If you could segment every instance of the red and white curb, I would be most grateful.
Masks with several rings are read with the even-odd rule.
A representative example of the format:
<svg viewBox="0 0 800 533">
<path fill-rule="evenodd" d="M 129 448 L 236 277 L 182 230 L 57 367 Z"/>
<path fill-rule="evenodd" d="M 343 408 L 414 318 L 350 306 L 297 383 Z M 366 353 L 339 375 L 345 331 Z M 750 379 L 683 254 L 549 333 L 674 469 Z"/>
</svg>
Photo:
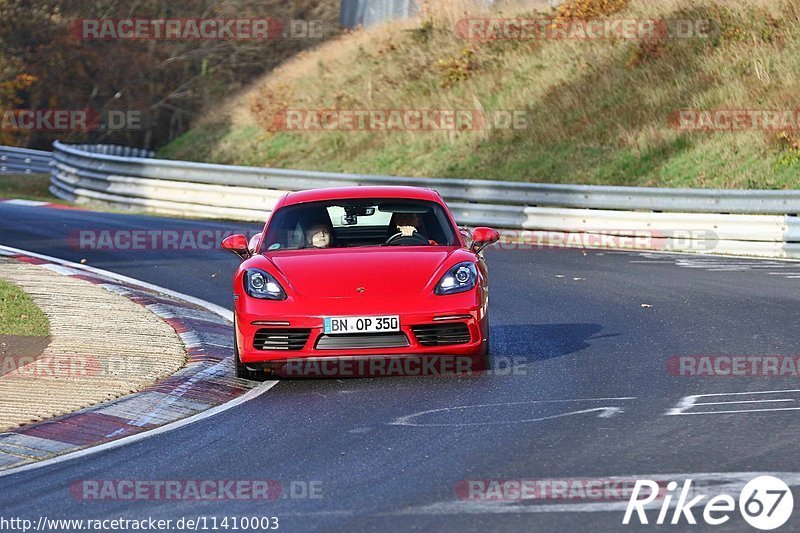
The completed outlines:
<svg viewBox="0 0 800 533">
<path fill-rule="evenodd" d="M 221 412 L 261 394 L 278 383 L 274 381 L 259 384 L 234 377 L 231 312 L 216 305 L 113 273 L 84 265 L 0 245 L 0 255 L 42 266 L 63 275 L 77 277 L 122 295 L 147 308 L 174 328 L 186 346 L 189 363 L 176 373 L 137 393 L 81 410 L 0 434 L 0 477 L 124 444 L 177 428 Z"/>
</svg>

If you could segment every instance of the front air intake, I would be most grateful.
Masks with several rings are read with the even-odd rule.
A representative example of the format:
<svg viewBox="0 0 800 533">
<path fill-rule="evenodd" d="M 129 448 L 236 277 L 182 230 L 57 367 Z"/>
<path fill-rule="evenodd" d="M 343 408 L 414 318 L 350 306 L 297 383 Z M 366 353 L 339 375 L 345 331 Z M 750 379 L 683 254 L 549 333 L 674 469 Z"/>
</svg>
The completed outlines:
<svg viewBox="0 0 800 533">
<path fill-rule="evenodd" d="M 401 332 L 395 333 L 350 334 L 340 335 L 322 335 L 317 342 L 317 349 L 322 350 L 345 349 L 371 349 L 408 347 L 410 344 L 405 334 Z"/>
<path fill-rule="evenodd" d="M 466 324 L 462 323 L 444 323 L 442 324 L 433 324 L 412 326 L 411 328 L 418 342 L 424 346 L 435 346 L 461 344 L 469 343 L 471 339 L 470 333 Z"/>
<path fill-rule="evenodd" d="M 282 329 L 262 328 L 257 331 L 254 338 L 254 348 L 258 350 L 299 350 L 303 349 L 310 335 L 310 329 Z"/>
</svg>

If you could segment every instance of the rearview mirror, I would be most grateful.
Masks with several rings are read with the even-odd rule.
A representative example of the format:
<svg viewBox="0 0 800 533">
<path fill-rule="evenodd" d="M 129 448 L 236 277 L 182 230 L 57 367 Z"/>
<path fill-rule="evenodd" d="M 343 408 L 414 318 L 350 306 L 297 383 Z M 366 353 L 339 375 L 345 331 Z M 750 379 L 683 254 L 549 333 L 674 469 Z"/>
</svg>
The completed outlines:
<svg viewBox="0 0 800 533">
<path fill-rule="evenodd" d="M 468 227 L 464 226 L 458 226 L 458 230 L 462 238 L 465 248 L 470 249 L 473 241 L 472 231 Z"/>
<path fill-rule="evenodd" d="M 254 255 L 259 248 L 261 243 L 262 235 L 261 233 L 257 233 L 252 236 L 248 244 L 248 250 L 251 256 Z"/>
<path fill-rule="evenodd" d="M 245 260 L 251 256 L 248 246 L 247 238 L 241 234 L 236 234 L 225 238 L 221 243 L 221 248 L 231 252 L 238 256 L 241 260 Z"/>
<path fill-rule="evenodd" d="M 477 227 L 473 232 L 471 250 L 475 253 L 479 253 L 487 246 L 496 243 L 500 238 L 499 232 L 493 229 L 486 227 Z"/>
</svg>

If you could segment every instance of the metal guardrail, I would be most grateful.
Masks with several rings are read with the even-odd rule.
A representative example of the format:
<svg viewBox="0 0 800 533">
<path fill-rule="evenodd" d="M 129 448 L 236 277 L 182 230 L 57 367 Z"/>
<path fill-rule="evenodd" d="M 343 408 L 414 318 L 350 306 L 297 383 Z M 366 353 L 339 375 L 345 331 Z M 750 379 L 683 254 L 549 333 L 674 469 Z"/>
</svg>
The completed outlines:
<svg viewBox="0 0 800 533">
<path fill-rule="evenodd" d="M 759 255 L 775 257 L 800 257 L 800 191 L 672 189 L 602 186 L 536 184 L 505 181 L 394 177 L 221 165 L 154 159 L 152 153 L 124 147 L 72 145 L 55 142 L 54 147 L 51 192 L 61 198 L 78 202 L 99 202 L 121 207 L 172 214 L 243 220 L 263 220 L 281 194 L 287 191 L 351 185 L 407 185 L 433 188 L 441 192 L 460 224 L 486 225 L 527 232 L 535 237 L 537 231 L 587 235 L 613 234 L 635 236 L 648 232 L 664 249 Z M 707 242 L 701 250 L 697 245 L 701 239 Z"/>
<path fill-rule="evenodd" d="M 6 146 L 0 146 L 0 174 L 5 173 L 22 173 L 26 174 L 37 173 L 49 173 L 52 157 L 51 152 Z"/>
<path fill-rule="evenodd" d="M 101 170 L 108 173 L 145 178 L 220 185 L 289 190 L 352 185 L 408 185 L 435 188 L 448 201 L 471 202 L 485 202 L 489 198 L 493 204 L 580 208 L 713 213 L 800 214 L 800 191 L 764 190 L 669 189 L 659 188 L 548 184 L 487 180 L 467 180 L 365 175 L 222 165 L 155 159 L 144 161 L 136 157 L 117 157 L 102 152 L 88 152 L 86 146 L 65 145 L 56 141 L 54 154 L 57 161 L 88 171 Z"/>
<path fill-rule="evenodd" d="M 97 154 L 125 157 L 150 158 L 155 157 L 155 152 L 147 149 L 122 145 L 106 144 L 73 144 L 68 146 L 75 149 Z M 66 146 L 57 141 L 54 144 Z"/>
<path fill-rule="evenodd" d="M 340 0 L 340 25 L 345 28 L 353 29 L 359 26 L 368 27 L 381 22 L 402 18 L 408 18 L 414 15 L 418 10 L 415 0 Z"/>
</svg>

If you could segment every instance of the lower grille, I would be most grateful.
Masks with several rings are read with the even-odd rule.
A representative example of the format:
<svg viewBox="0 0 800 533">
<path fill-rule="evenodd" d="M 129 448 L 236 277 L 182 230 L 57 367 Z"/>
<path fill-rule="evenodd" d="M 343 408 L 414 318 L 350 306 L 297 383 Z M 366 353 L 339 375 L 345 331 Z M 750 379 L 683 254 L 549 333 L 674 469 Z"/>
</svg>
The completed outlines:
<svg viewBox="0 0 800 533">
<path fill-rule="evenodd" d="M 310 335 L 310 329 L 280 329 L 264 328 L 257 331 L 255 335 L 253 344 L 255 349 L 262 350 L 301 350 L 305 345 Z"/>
<path fill-rule="evenodd" d="M 411 328 L 418 342 L 424 346 L 435 346 L 470 343 L 471 338 L 470 333 L 466 324 L 462 323 L 446 323 L 442 324 L 433 324 L 412 326 Z"/>
<path fill-rule="evenodd" d="M 396 333 L 358 334 L 332 335 L 322 335 L 317 342 L 316 348 L 321 350 L 344 349 L 394 348 L 401 347 L 406 347 L 410 345 L 408 339 L 404 333 L 400 332 Z"/>
</svg>

